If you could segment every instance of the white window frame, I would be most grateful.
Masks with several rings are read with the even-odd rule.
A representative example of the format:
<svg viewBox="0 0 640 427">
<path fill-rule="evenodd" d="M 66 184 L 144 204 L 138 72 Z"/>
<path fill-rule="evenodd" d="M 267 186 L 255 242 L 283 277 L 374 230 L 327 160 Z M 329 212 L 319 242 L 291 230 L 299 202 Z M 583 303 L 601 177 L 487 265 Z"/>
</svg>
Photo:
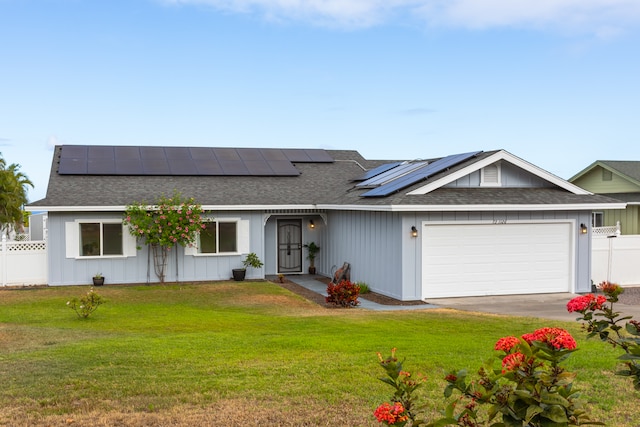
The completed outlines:
<svg viewBox="0 0 640 427">
<path fill-rule="evenodd" d="M 124 225 L 123 221 L 119 219 L 79 219 L 65 223 L 66 258 L 85 259 L 122 258 L 136 255 L 137 249 L 135 237 L 130 235 L 128 227 Z M 104 240 L 102 235 L 103 231 L 103 224 L 120 224 L 122 227 L 122 254 L 112 255 L 106 255 L 84 256 L 80 250 L 81 234 L 81 224 L 90 224 L 100 224 L 100 241 L 102 247 Z M 100 250 L 101 254 L 103 250 L 101 246 Z"/>
<path fill-rule="evenodd" d="M 604 226 L 604 213 L 600 211 L 598 212 L 592 212 L 592 217 L 591 219 L 592 223 L 592 227 L 600 227 Z M 597 220 L 598 216 L 600 219 L 600 225 L 597 224 Z"/>
<path fill-rule="evenodd" d="M 200 237 L 198 234 L 196 241 L 193 245 L 185 247 L 185 255 L 190 255 L 198 257 L 210 257 L 231 256 L 235 256 L 249 252 L 249 227 L 250 221 L 237 218 L 210 218 L 212 219 L 207 219 L 203 222 L 228 223 L 236 223 L 236 252 L 226 252 L 204 253 L 200 252 L 199 248 L 200 244 Z M 216 233 L 216 234 L 219 239 L 219 233 Z M 218 242 L 215 243 L 218 247 Z"/>
<path fill-rule="evenodd" d="M 480 186 L 489 187 L 497 187 L 501 186 L 501 165 L 498 163 L 494 163 L 486 166 L 480 170 Z M 487 168 L 495 168 L 495 174 L 493 173 L 487 174 Z M 489 181 L 488 178 L 495 178 Z"/>
</svg>

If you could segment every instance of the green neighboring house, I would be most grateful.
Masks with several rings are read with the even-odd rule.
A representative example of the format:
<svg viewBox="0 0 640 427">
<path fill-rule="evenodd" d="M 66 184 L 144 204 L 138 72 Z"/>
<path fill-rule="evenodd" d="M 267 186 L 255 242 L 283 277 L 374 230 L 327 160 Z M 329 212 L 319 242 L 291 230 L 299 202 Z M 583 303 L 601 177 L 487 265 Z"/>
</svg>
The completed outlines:
<svg viewBox="0 0 640 427">
<path fill-rule="evenodd" d="M 607 196 L 627 203 L 626 209 L 620 209 L 604 210 L 600 212 L 592 212 L 592 226 L 615 226 L 619 221 L 621 234 L 628 235 L 640 234 L 640 161 L 612 161 L 598 160 L 568 180 L 570 182 L 593 193 Z"/>
</svg>

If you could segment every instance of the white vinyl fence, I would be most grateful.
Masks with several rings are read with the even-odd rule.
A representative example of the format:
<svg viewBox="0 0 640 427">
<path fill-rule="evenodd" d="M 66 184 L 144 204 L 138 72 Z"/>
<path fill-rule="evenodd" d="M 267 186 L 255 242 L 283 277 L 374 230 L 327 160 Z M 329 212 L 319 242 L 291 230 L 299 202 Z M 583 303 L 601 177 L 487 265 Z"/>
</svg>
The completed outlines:
<svg viewBox="0 0 640 427">
<path fill-rule="evenodd" d="M 3 236 L 0 248 L 0 286 L 18 286 L 41 285 L 48 283 L 48 279 L 47 246 L 46 241 L 9 241 Z"/>
<path fill-rule="evenodd" d="M 613 234 L 611 235 L 593 235 L 592 240 L 592 280 L 595 285 L 606 280 L 625 286 L 640 286 L 640 235 L 621 235 Z"/>
</svg>

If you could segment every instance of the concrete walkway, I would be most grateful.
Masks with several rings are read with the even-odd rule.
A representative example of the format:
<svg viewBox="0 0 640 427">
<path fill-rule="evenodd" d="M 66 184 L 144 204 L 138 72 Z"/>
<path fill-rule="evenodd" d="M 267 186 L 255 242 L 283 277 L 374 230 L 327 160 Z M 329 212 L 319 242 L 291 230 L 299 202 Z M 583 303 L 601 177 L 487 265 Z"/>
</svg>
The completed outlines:
<svg viewBox="0 0 640 427">
<path fill-rule="evenodd" d="M 361 298 L 359 308 L 381 311 L 394 311 L 419 310 L 441 308 L 454 309 L 463 311 L 540 318 L 565 321 L 574 321 L 580 316 L 576 313 L 569 313 L 566 309 L 567 302 L 578 295 L 569 293 L 556 293 L 552 294 L 510 295 L 471 297 L 447 298 L 433 299 L 422 305 L 383 305 Z M 290 275 L 286 279 L 326 297 L 326 285 L 311 275 Z M 640 320 L 640 305 L 628 305 L 616 303 L 614 309 L 625 316 L 631 316 L 635 319 Z"/>
<path fill-rule="evenodd" d="M 398 305 L 383 305 L 361 298 L 360 297 L 358 308 L 362 308 L 371 310 L 386 311 L 414 310 L 419 309 L 425 309 L 440 308 L 440 307 L 432 304 L 412 305 L 406 305 L 402 306 Z M 323 296 L 327 297 L 327 285 L 315 278 L 317 277 L 310 275 L 289 275 L 286 279 L 296 284 L 313 291 Z"/>
</svg>

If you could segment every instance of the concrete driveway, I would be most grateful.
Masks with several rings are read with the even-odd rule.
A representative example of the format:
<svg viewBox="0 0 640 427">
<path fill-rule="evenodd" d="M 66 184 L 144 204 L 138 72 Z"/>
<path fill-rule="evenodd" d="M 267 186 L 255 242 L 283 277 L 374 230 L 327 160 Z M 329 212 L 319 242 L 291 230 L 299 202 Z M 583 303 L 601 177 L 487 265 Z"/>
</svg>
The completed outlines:
<svg viewBox="0 0 640 427">
<path fill-rule="evenodd" d="M 426 301 L 431 304 L 439 307 L 474 312 L 541 318 L 566 321 L 575 321 L 580 313 L 569 313 L 566 308 L 567 302 L 578 295 L 570 293 L 556 293 L 552 294 L 542 294 L 495 296 L 447 298 L 439 298 Z M 629 315 L 636 319 L 640 320 L 640 306 L 616 303 L 613 308 L 625 316 Z"/>
</svg>

